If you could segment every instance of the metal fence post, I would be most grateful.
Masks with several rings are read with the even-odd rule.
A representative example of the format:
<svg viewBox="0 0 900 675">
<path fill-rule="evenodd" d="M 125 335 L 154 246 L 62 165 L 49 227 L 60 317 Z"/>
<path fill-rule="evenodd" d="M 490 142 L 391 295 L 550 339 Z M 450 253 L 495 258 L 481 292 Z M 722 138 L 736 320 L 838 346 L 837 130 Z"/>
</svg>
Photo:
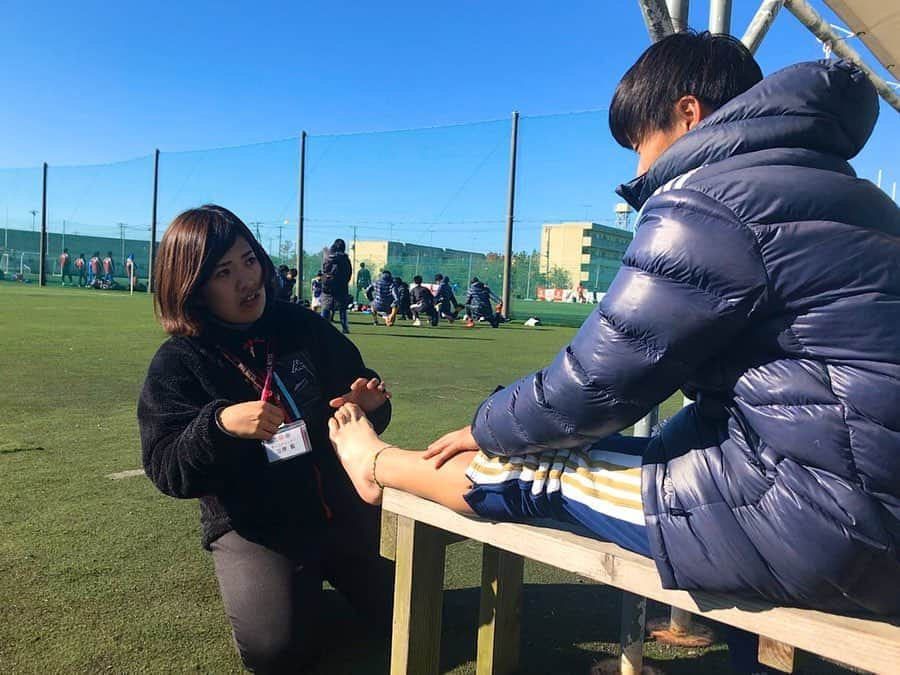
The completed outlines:
<svg viewBox="0 0 900 675">
<path fill-rule="evenodd" d="M 303 249 L 304 228 L 305 176 L 305 167 L 306 141 L 307 133 L 302 130 L 300 140 L 300 149 L 298 191 L 299 198 L 298 211 L 297 252 L 297 265 L 298 275 L 295 286 L 298 299 L 302 301 L 304 292 Z"/>
<path fill-rule="evenodd" d="M 46 267 L 45 260 L 47 253 L 47 188 L 48 164 L 44 161 L 43 166 L 42 208 L 42 215 L 39 252 L 39 286 L 43 287 L 46 286 Z"/>
<path fill-rule="evenodd" d="M 149 250 L 148 263 L 147 292 L 152 294 L 154 282 L 153 272 L 156 256 L 157 222 L 159 162 L 160 151 L 157 148 L 154 153 L 153 195 L 152 200 L 152 209 Z"/>
<path fill-rule="evenodd" d="M 502 316 L 508 320 L 510 313 L 510 305 L 511 295 L 510 291 L 514 213 L 516 176 L 518 122 L 519 112 L 513 112 L 512 117 L 511 139 L 510 144 L 510 160 L 506 239 L 506 245 L 503 272 L 502 307 Z"/>
</svg>

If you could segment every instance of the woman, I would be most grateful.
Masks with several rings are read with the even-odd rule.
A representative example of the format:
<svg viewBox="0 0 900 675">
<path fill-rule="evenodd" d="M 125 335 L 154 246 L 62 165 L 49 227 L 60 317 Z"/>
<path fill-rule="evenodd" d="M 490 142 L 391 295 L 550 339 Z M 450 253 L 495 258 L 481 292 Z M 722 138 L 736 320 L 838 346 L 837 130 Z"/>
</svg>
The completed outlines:
<svg viewBox="0 0 900 675">
<path fill-rule="evenodd" d="M 321 314 L 329 322 L 336 308 L 339 313 L 343 334 L 349 334 L 347 315 L 347 307 L 350 301 L 349 282 L 352 272 L 351 263 L 345 251 L 346 245 L 343 239 L 336 239 L 330 248 L 323 264 L 322 273 Z"/>
<path fill-rule="evenodd" d="M 325 578 L 358 608 L 383 620 L 390 613 L 392 570 L 377 554 L 378 510 L 365 505 L 355 494 L 329 448 L 326 425 L 333 408 L 351 400 L 366 410 L 379 430 L 386 428 L 392 412 L 387 391 L 374 372 L 366 368 L 356 347 L 308 309 L 276 300 L 274 265 L 242 221 L 227 209 L 210 204 L 177 216 L 162 239 L 156 264 L 155 311 L 169 337 L 153 357 L 138 406 L 144 470 L 165 495 L 200 500 L 203 546 L 212 552 L 221 593 L 243 663 L 256 672 L 282 672 L 310 660 L 315 654 L 318 604 Z"/>
</svg>

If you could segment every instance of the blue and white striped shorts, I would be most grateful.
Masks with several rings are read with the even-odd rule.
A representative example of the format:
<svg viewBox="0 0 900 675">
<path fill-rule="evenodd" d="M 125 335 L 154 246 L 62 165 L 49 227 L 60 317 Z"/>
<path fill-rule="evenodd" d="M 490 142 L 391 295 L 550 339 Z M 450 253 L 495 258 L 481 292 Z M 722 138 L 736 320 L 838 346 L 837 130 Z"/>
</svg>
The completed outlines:
<svg viewBox="0 0 900 675">
<path fill-rule="evenodd" d="M 553 519 L 582 526 L 601 539 L 608 540 L 644 556 L 651 557 L 641 498 L 641 469 L 642 455 L 648 439 L 615 435 L 601 440 L 588 448 L 556 450 L 511 457 L 491 457 L 481 452 L 476 454 L 466 473 L 474 486 L 465 496 L 466 501 L 478 515 L 492 520 L 521 522 L 533 519 Z"/>
</svg>

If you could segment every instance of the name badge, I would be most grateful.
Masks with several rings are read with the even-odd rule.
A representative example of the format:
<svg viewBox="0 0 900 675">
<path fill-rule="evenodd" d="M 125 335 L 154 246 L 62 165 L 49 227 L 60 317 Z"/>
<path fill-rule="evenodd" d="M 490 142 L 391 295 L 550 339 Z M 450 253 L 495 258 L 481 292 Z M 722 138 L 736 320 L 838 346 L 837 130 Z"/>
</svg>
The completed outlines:
<svg viewBox="0 0 900 675">
<path fill-rule="evenodd" d="M 268 441 L 263 441 L 262 444 L 265 449 L 268 461 L 272 463 L 281 461 L 311 452 L 312 448 L 309 438 L 306 425 L 302 419 L 289 424 L 282 425 L 272 438 Z"/>
</svg>

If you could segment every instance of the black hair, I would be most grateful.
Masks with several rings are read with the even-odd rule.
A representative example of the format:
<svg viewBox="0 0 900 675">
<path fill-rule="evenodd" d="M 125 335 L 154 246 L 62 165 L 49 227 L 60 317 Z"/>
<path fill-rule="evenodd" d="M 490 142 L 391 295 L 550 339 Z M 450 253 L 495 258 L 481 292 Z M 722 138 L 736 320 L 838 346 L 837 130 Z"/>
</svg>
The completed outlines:
<svg viewBox="0 0 900 675">
<path fill-rule="evenodd" d="M 333 253 L 341 252 L 345 252 L 346 248 L 346 244 L 344 240 L 338 237 L 331 246 L 329 250 Z"/>
<path fill-rule="evenodd" d="M 278 272 L 283 273 L 288 271 L 290 269 L 285 265 L 283 264 L 278 267 Z"/>
<path fill-rule="evenodd" d="M 444 276 L 440 273 L 435 275 L 434 280 L 435 282 L 439 282 L 444 279 Z"/>
<path fill-rule="evenodd" d="M 402 284 L 403 282 L 402 278 L 398 276 L 394 276 L 396 277 L 393 277 L 394 281 L 398 283 L 398 284 Z"/>
<path fill-rule="evenodd" d="M 419 275 L 415 275 L 413 278 L 413 282 L 416 284 L 422 284 L 423 278 Z"/>
<path fill-rule="evenodd" d="M 727 35 L 688 31 L 669 35 L 650 46 L 627 72 L 617 86 L 609 110 L 609 124 L 612 135 L 621 146 L 631 150 L 637 147 L 648 133 L 670 130 L 674 125 L 674 105 L 682 96 L 693 96 L 710 109 L 715 110 L 762 80 L 762 72 L 750 51 L 739 40 Z"/>
<path fill-rule="evenodd" d="M 360 266 L 361 268 L 365 268 L 365 262 L 360 262 Z"/>
<path fill-rule="evenodd" d="M 392 278 L 392 274 L 391 273 L 389 270 L 383 269 L 382 272 L 382 276 L 386 278 Z"/>
<path fill-rule="evenodd" d="M 479 280 L 477 276 L 472 278 L 470 283 L 472 284 L 479 283 Z"/>
</svg>

